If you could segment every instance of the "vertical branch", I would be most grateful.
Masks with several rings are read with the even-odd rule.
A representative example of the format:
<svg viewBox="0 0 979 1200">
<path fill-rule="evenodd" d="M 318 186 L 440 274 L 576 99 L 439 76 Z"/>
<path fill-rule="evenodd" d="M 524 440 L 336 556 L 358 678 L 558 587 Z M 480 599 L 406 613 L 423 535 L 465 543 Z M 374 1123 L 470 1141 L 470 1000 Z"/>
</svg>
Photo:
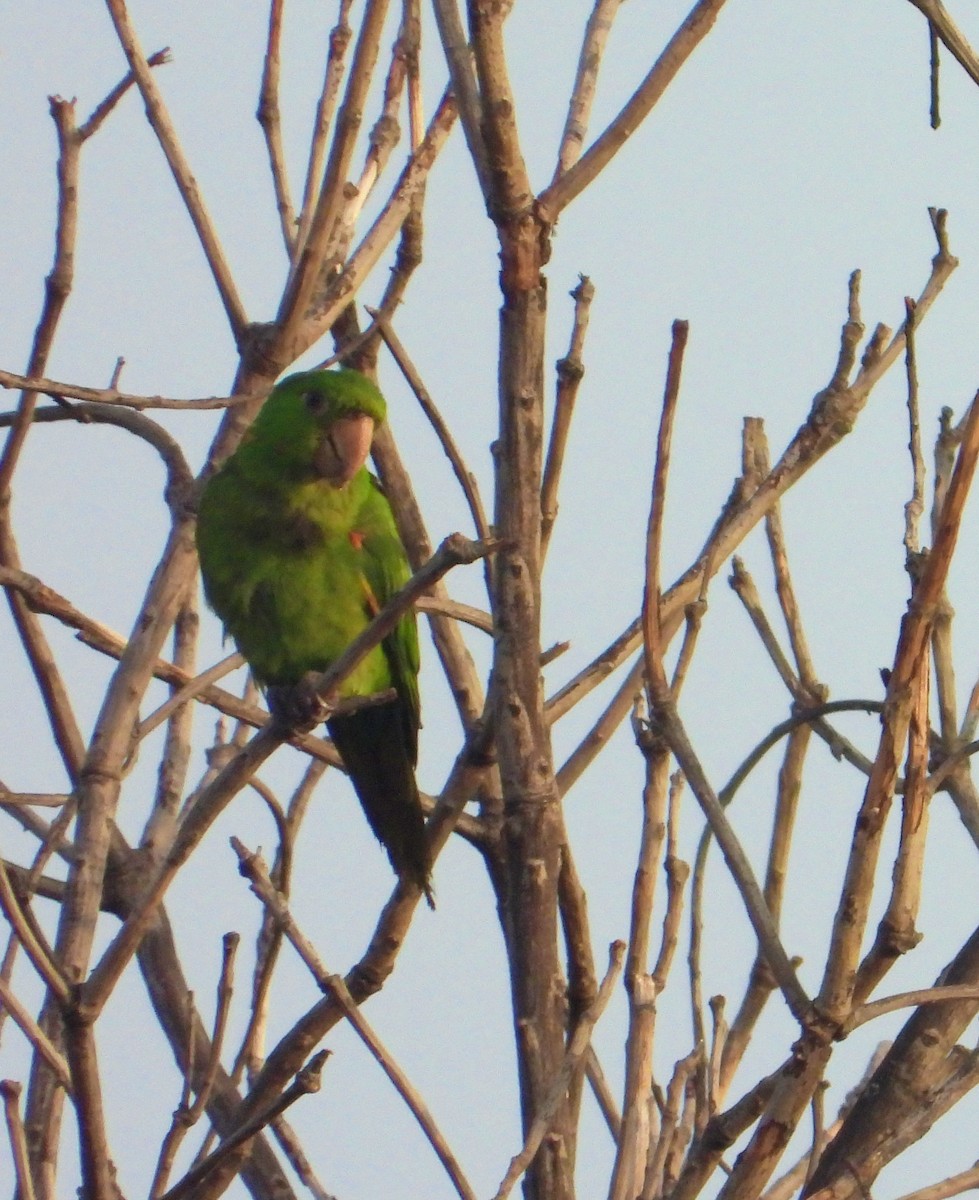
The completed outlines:
<svg viewBox="0 0 979 1200">
<path fill-rule="evenodd" d="M 726 0 L 698 0 L 622 110 L 576 163 L 552 182 L 538 198 L 541 218 L 552 223 L 557 220 L 563 209 L 594 180 L 651 111 L 696 48 L 712 29 L 718 15 Z"/>
<path fill-rule="evenodd" d="M 433 0 L 434 11 L 454 93 L 457 99 L 464 134 L 482 193 L 487 199 L 491 193 L 487 150 L 482 129 L 482 101 L 477 87 L 470 50 L 459 13 L 459 0 Z"/>
<path fill-rule="evenodd" d="M 940 104 L 940 41 L 934 22 L 928 21 L 930 72 L 930 124 L 932 129 L 937 130 L 941 125 Z"/>
<path fill-rule="evenodd" d="M 264 134 L 285 248 L 291 259 L 294 252 L 296 236 L 296 218 L 290 194 L 282 137 L 278 95 L 279 89 L 282 12 L 284 0 L 271 0 L 266 53 L 264 61 L 259 103 L 256 116 Z"/>
<path fill-rule="evenodd" d="M 492 0 L 468 0 L 469 23 L 482 109 L 481 131 L 488 158 L 488 171 L 486 199 L 491 217 L 497 222 L 527 210 L 533 199 L 529 176 L 520 145 L 516 121 L 516 104 L 508 78 L 506 52 L 503 37 L 503 7 Z"/>
<path fill-rule="evenodd" d="M 305 245 L 315 208 L 315 198 L 321 186 L 327 136 L 332 119 L 343 71 L 343 63 L 352 34 L 348 19 L 353 0 L 341 0 L 337 22 L 330 34 L 325 76 L 318 101 L 311 142 L 299 221 L 293 249 L 294 263 Z"/>
<path fill-rule="evenodd" d="M 595 92 L 599 67 L 611 26 L 622 0 L 596 0 L 585 27 L 583 42 L 552 182 L 560 178 L 579 158 L 587 131 L 587 127 Z"/>
<path fill-rule="evenodd" d="M 856 987 L 857 994 L 862 998 L 869 995 L 900 955 L 914 948 L 922 938 L 915 927 L 920 900 L 930 794 L 927 784 L 929 749 L 929 699 L 930 657 L 926 645 L 915 679 L 912 683 L 913 697 L 908 741 L 899 848 L 893 872 L 893 885 L 888 907 L 880 923 L 874 943 L 860 967 Z"/>
<path fill-rule="evenodd" d="M 559 871 L 564 830 L 554 772 L 540 668 L 540 502 L 543 430 L 543 364 L 547 294 L 541 270 L 548 255 L 546 236 L 530 209 L 531 191 L 517 135 L 514 101 L 506 70 L 500 6 L 487 0 L 470 0 L 469 19 L 482 104 L 482 138 L 488 154 L 487 205 L 497 224 L 502 259 L 499 384 L 500 420 L 496 459 L 495 529 L 504 543 L 494 566 L 493 607 L 496 632 L 491 693 L 503 795 L 503 841 L 506 867 L 501 906 L 509 963 L 517 1046 L 523 1128 L 526 1135 L 544 1106 L 564 1055 L 564 1017 L 557 940 Z M 527 1176 L 526 1195 L 535 1200 L 564 1200 L 573 1194 L 573 1136 L 571 1107 L 565 1100 L 558 1108 L 549 1137 L 539 1150 Z"/>
<path fill-rule="evenodd" d="M 512 1159 L 506 1174 L 492 1200 L 505 1200 L 520 1175 L 528 1169 L 548 1131 L 551 1122 L 569 1085 L 589 1047 L 592 1030 L 611 997 L 618 976 L 625 947 L 621 942 L 613 942 L 610 948 L 609 967 L 593 1002 L 582 1016 L 568 1041 L 568 1048 L 560 1070 L 552 1082 L 544 1105 L 528 1134 L 522 1151 Z"/>
<path fill-rule="evenodd" d="M 553 422 L 543 475 L 541 502 L 542 518 L 541 541 L 541 559 L 545 559 L 550 537 L 557 514 L 557 495 L 567 441 L 579 385 L 584 375 L 584 368 L 581 355 L 588 324 L 590 307 L 594 294 L 594 286 L 587 276 L 582 275 L 577 286 L 570 293 L 575 303 L 573 325 L 568 353 L 557 362 L 557 389 Z"/>
<path fill-rule="evenodd" d="M 158 863 L 173 837 L 190 759 L 194 706 L 188 703 L 175 710 L 168 719 L 166 737 L 160 766 L 154 807 L 141 841 L 141 848 L 148 851 L 153 862 Z M 174 630 L 173 663 L 189 676 L 194 676 L 199 626 L 196 580 L 189 588 L 177 615 Z M 181 689 L 174 683 L 171 687 L 171 698 Z"/>
<path fill-rule="evenodd" d="M 18 1192 L 20 1200 L 36 1200 L 29 1164 L 26 1137 L 19 1109 L 19 1102 L 21 1087 L 19 1083 L 6 1079 L 0 1081 L 0 1097 L 3 1101 L 6 1122 Z"/>
<path fill-rule="evenodd" d="M 49 109 L 56 126 L 59 149 L 57 168 L 58 198 L 53 266 L 45 281 L 45 301 L 35 334 L 26 374 L 33 377 L 43 376 L 56 329 L 73 283 L 74 273 L 74 252 L 78 214 L 79 157 L 82 143 L 75 120 L 75 102 L 52 96 Z M 0 505 L 5 507 L 9 502 L 12 477 L 29 429 L 37 400 L 37 392 L 23 392 L 14 421 L 0 457 Z"/>
<path fill-rule="evenodd" d="M 344 206 L 336 241 L 340 249 L 350 237 L 356 219 L 370 195 L 400 136 L 398 115 L 406 89 L 411 59 L 417 60 L 417 45 L 418 29 L 408 9 L 404 8 L 383 89 L 382 110 L 370 133 L 368 149 L 360 176 Z M 411 151 L 416 150 L 421 140 L 420 132 L 417 141 L 412 142 Z"/>
<path fill-rule="evenodd" d="M 287 285 L 280 304 L 277 322 L 280 327 L 282 344 L 288 348 L 294 340 L 315 290 L 344 201 L 344 192 L 356 139 L 361 125 L 363 108 L 376 63 L 380 38 L 386 16 L 388 0 L 368 0 L 358 37 L 344 100 L 338 113 L 333 142 L 308 236 L 299 253 L 295 269 Z"/>
<path fill-rule="evenodd" d="M 497 631 L 494 662 L 495 720 L 504 803 L 504 834 L 508 881 L 504 904 L 521 1080 L 521 1101 L 526 1131 L 541 1107 L 563 1051 L 563 1021 L 556 942 L 557 888 L 563 827 L 554 776 L 540 670 L 540 590 L 539 557 L 544 319 L 545 288 L 506 290 L 502 318 L 500 380 L 501 409 L 496 492 L 496 528 L 505 545 L 495 564 L 493 608 Z M 545 1197 L 570 1195 L 565 1127 L 559 1117 L 551 1138 L 543 1145 L 530 1171 L 530 1195 Z"/>
<path fill-rule="evenodd" d="M 78 134 L 74 103 L 55 97 L 49 102 L 58 137 L 59 151 L 57 170 L 58 195 L 54 261 L 45 282 L 45 297 L 28 363 L 27 374 L 34 377 L 43 375 L 57 327 L 73 283 L 75 238 L 77 230 L 79 158 L 82 141 Z M 11 588 L 5 592 L 18 633 L 36 680 L 68 778 L 75 780 L 84 752 L 82 738 L 66 689 L 39 620 L 23 596 Z M 13 426 L 0 457 L 0 564 L 19 570 L 20 558 L 10 519 L 11 481 L 30 427 L 38 395 L 27 391 L 21 396 Z"/>
<path fill-rule="evenodd" d="M 645 585 L 643 598 L 642 619 L 644 640 L 648 648 L 647 657 L 657 653 L 661 643 L 661 633 L 659 625 L 660 601 L 660 565 L 666 486 L 670 461 L 672 430 L 679 393 L 680 379 L 689 326 L 687 321 L 675 320 L 672 329 L 672 339 L 657 444 L 657 452 L 650 511 L 647 528 Z"/>
<path fill-rule="evenodd" d="M 812 725 L 806 724 L 790 732 L 778 778 L 775 810 L 764 885 L 765 900 L 777 924 L 780 918 L 805 759 L 811 739 Z M 815 703 L 826 701 L 827 690 L 817 679 L 791 578 L 779 505 L 774 505 L 766 518 L 766 531 L 775 577 L 776 592 L 788 633 L 798 673 L 798 683 L 793 687 L 788 677 L 788 667 L 779 668 L 797 701 L 802 693 Z M 714 1084 L 718 1105 L 723 1102 L 761 1014 L 776 985 L 770 969 L 762 956 L 758 956 L 752 968 L 745 994 L 725 1039 Z M 761 421 L 751 420 L 749 450 L 759 479 L 765 478 L 770 470 L 767 440 Z M 759 604 L 750 604 L 746 595 L 737 587 L 767 647 L 770 643 L 760 623 L 763 615 Z M 770 650 L 778 668 L 777 647 L 772 644 Z"/>
<path fill-rule="evenodd" d="M 845 1018 L 852 1002 L 858 956 L 867 918 L 884 823 L 894 791 L 900 750 L 905 741 L 911 718 L 914 682 L 930 632 L 935 606 L 940 597 L 955 548 L 963 510 L 979 455 L 979 396 L 971 404 L 960 451 L 932 547 L 913 592 L 909 611 L 903 620 L 888 691 L 880 743 L 858 816 L 838 911 L 834 923 L 830 952 L 818 1003 L 822 1011 L 834 1022 Z"/>
<path fill-rule="evenodd" d="M 807 725 L 795 730 L 790 734 L 779 773 L 776 804 L 765 877 L 764 896 L 775 922 L 780 920 L 785 881 L 788 873 L 789 854 L 801 787 L 802 768 L 811 737 L 811 727 Z M 776 982 L 768 964 L 762 955 L 758 955 L 751 970 L 746 991 L 728 1032 L 721 1057 L 717 1086 L 718 1103 L 723 1102 L 763 1009 L 776 986 Z"/>
<path fill-rule="evenodd" d="M 909 559 L 918 552 L 920 544 L 918 526 L 924 507 L 925 470 L 920 427 L 915 337 L 915 305 L 912 297 L 906 297 L 905 353 L 907 384 L 907 401 L 909 421 L 909 448 L 912 465 L 912 496 L 905 506 L 905 529 L 904 546 Z"/>
<path fill-rule="evenodd" d="M 425 124 L 420 67 L 421 43 L 421 23 L 420 0 L 403 0 L 404 6 L 403 24 L 406 31 L 405 45 L 408 79 L 408 95 L 409 139 L 412 152 L 418 149 L 424 135 Z"/>
<path fill-rule="evenodd" d="M 120 42 L 145 103 L 147 117 L 160 143 L 199 239 L 236 341 L 241 341 L 248 321 L 228 264 L 194 177 L 172 125 L 161 94 L 150 69 L 150 65 L 140 46 L 124 0 L 105 0 Z"/>
<path fill-rule="evenodd" d="M 648 973 L 649 936 L 656 882 L 656 870 L 665 835 L 670 756 L 669 749 L 648 726 L 642 727 L 637 720 L 637 742 L 645 758 L 646 780 L 643 792 L 643 818 L 639 858 L 633 886 L 630 933 L 625 982 L 629 998 L 629 1019 L 625 1053 L 626 1073 L 621 1125 L 609 1193 L 610 1200 L 626 1200 L 638 1194 L 645 1176 L 648 1144 L 647 1106 L 652 1087 L 652 1056 L 658 986 L 655 977 Z"/>
<path fill-rule="evenodd" d="M 626 986 L 631 1000 L 626 1048 L 626 1075 L 623 1116 L 610 1190 L 610 1200 L 626 1200 L 641 1191 L 646 1174 L 649 1139 L 646 1117 L 652 1082 L 652 1048 L 658 980 L 648 973 L 649 934 L 655 887 L 655 871 L 665 835 L 670 756 L 669 745 L 653 727 L 637 732 L 637 739 L 646 759 L 646 784 L 643 794 L 643 822 L 640 853 L 633 890 L 629 950 L 626 965 Z M 645 581 L 642 614 L 643 632 L 651 655 L 659 644 L 660 556 L 673 423 L 678 402 L 681 371 L 688 330 L 688 322 L 675 320 L 659 426 L 646 543 Z"/>
</svg>

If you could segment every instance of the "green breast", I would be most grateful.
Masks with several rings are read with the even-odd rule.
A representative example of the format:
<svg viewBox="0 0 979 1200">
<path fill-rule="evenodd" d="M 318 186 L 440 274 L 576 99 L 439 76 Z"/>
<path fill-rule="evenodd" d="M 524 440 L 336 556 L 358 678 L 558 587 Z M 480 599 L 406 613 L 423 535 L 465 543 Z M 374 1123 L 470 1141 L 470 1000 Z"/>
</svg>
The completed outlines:
<svg viewBox="0 0 979 1200">
<path fill-rule="evenodd" d="M 325 671 L 369 621 L 371 613 L 365 581 L 364 552 L 356 535 L 356 515 L 371 484 L 366 471 L 340 493 L 321 483 L 306 484 L 289 490 L 243 489 L 232 468 L 226 468 L 211 480 L 202 500 L 199 515 L 198 542 L 206 596 L 262 684 L 296 683 L 307 671 Z M 392 676 L 384 649 L 376 647 L 341 687 L 341 695 L 364 695 L 391 686 Z"/>
</svg>

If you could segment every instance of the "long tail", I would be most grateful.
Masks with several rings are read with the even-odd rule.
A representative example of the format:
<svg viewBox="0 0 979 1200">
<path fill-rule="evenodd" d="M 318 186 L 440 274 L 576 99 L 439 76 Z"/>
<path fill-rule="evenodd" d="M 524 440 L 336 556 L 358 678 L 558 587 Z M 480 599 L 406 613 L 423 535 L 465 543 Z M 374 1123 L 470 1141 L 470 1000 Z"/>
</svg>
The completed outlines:
<svg viewBox="0 0 979 1200">
<path fill-rule="evenodd" d="M 403 712 L 399 700 L 362 709 L 345 716 L 332 718 L 326 723 L 329 733 L 341 755 L 370 826 L 385 849 L 396 873 L 422 889 L 430 906 L 434 908 L 430 878 L 431 858 L 425 831 L 425 821 L 415 778 L 413 756 L 409 751 Z"/>
</svg>

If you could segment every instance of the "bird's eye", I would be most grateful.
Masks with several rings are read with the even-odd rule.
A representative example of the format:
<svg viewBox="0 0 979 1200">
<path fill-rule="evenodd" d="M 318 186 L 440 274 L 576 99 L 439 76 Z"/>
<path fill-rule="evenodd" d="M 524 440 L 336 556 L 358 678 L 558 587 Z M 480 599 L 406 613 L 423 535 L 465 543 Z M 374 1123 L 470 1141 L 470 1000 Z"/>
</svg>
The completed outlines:
<svg viewBox="0 0 979 1200">
<path fill-rule="evenodd" d="M 310 390 L 303 393 L 302 398 L 308 409 L 313 413 L 317 413 L 323 410 L 326 406 L 327 401 L 326 397 L 322 392 L 314 390 Z"/>
</svg>

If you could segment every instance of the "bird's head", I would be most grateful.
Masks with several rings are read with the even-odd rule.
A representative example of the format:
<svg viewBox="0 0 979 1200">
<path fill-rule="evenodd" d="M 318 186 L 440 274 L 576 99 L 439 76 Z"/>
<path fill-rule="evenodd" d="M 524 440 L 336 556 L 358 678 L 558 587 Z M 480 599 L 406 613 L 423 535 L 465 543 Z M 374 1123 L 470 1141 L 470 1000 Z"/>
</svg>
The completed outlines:
<svg viewBox="0 0 979 1200">
<path fill-rule="evenodd" d="M 366 462 L 376 426 L 385 419 L 386 403 L 378 388 L 364 375 L 352 369 L 340 368 L 296 373 L 279 382 L 270 394 L 252 427 L 251 436 L 255 445 L 272 452 L 279 472 L 317 478 L 336 488 L 342 488 L 354 478 Z"/>
</svg>

